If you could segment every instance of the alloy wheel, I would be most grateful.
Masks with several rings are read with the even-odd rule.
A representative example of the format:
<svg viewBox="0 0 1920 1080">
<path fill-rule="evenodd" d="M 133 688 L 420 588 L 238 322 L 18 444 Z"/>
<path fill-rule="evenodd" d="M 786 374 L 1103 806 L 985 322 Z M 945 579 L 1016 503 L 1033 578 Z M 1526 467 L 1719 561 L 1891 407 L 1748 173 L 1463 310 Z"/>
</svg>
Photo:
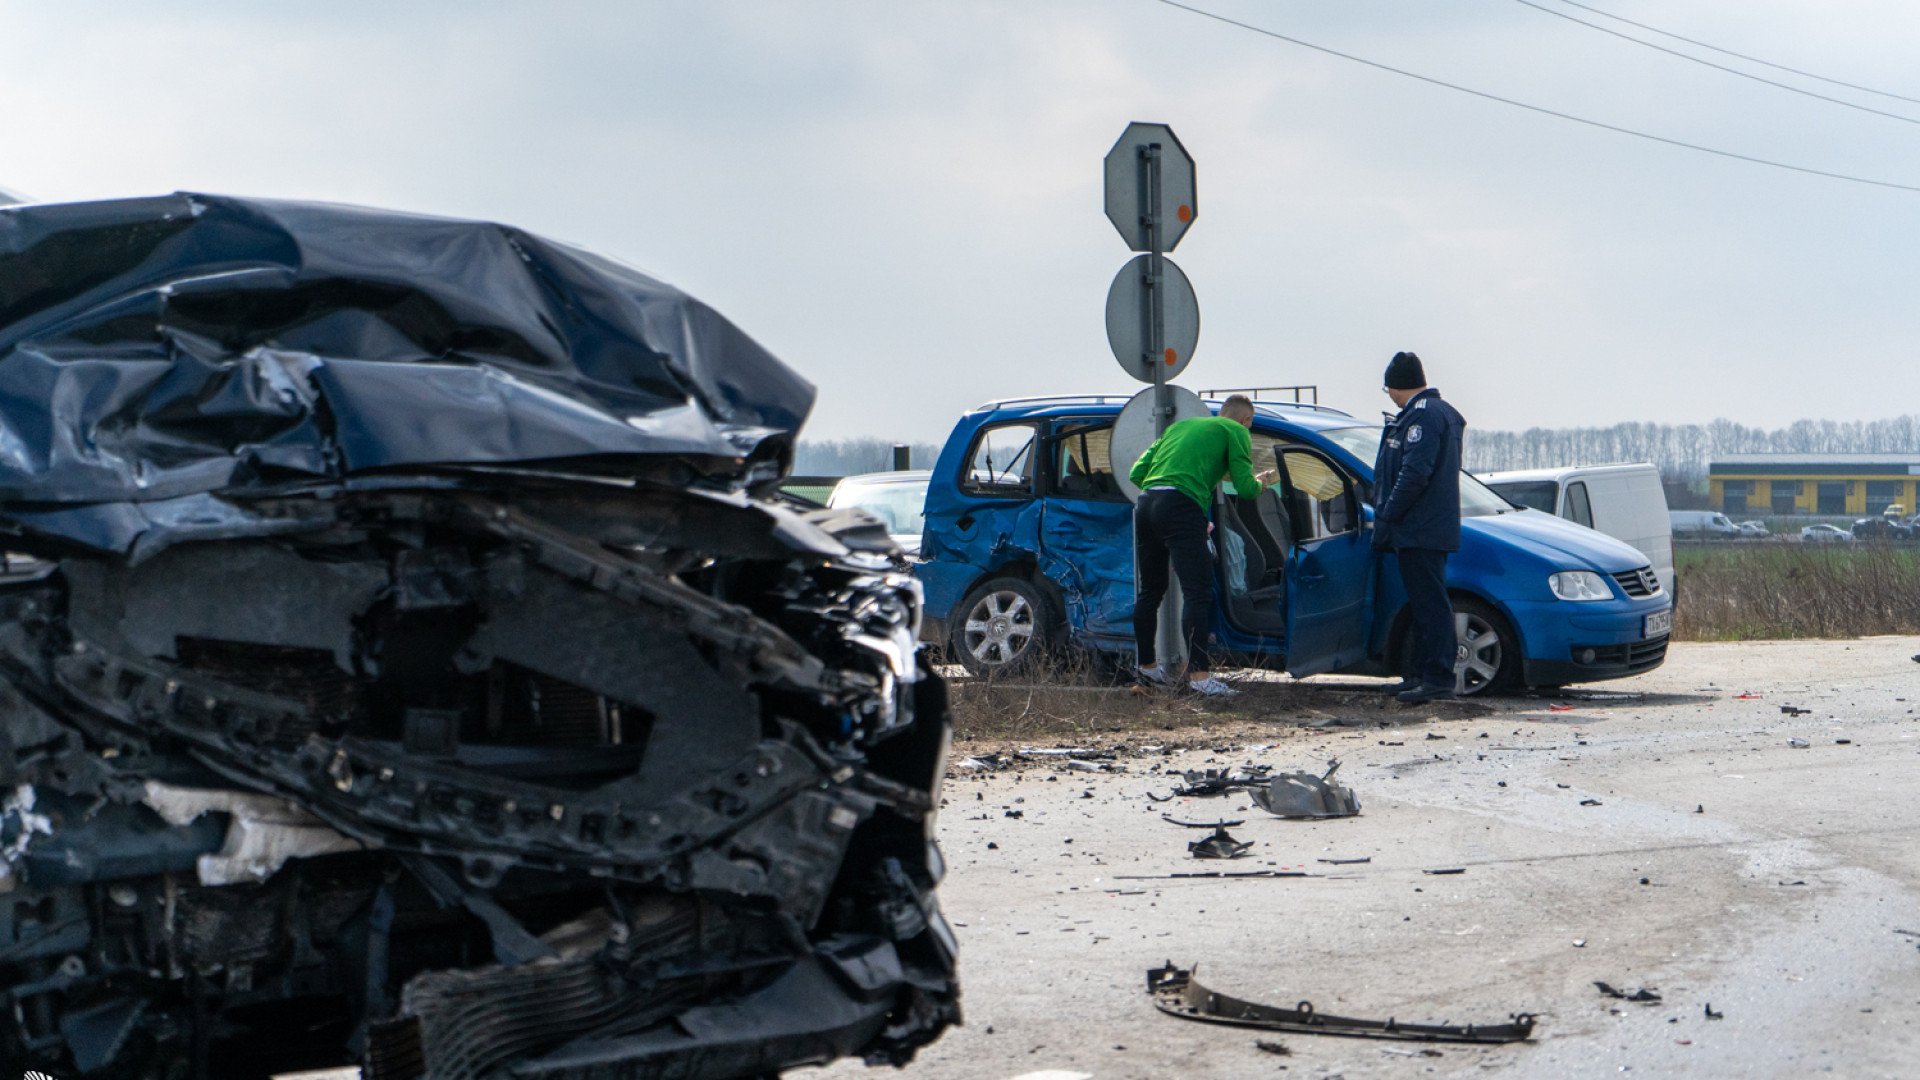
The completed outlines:
<svg viewBox="0 0 1920 1080">
<path fill-rule="evenodd" d="M 964 628 L 964 645 L 976 662 L 984 668 L 1003 667 L 1024 655 L 1031 646 L 1037 627 L 1034 608 L 1027 598 L 1011 590 L 989 592 L 983 596 L 969 613 Z"/>
<path fill-rule="evenodd" d="M 1503 658 L 1504 643 L 1497 629 L 1477 612 L 1455 612 L 1455 623 L 1457 640 L 1455 670 L 1456 681 L 1455 693 L 1462 696 L 1478 693 L 1494 681 L 1499 672 Z"/>
</svg>

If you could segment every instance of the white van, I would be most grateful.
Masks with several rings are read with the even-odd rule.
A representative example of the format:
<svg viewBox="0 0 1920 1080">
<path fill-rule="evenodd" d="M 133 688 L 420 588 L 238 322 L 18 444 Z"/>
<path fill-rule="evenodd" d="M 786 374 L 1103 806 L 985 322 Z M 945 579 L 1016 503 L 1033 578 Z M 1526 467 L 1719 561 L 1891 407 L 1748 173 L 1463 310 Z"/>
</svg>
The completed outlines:
<svg viewBox="0 0 1920 1080">
<path fill-rule="evenodd" d="M 1687 510 L 1668 512 L 1672 534 L 1702 539 L 1736 539 L 1757 534 L 1731 521 L 1724 513 L 1712 511 Z"/>
<path fill-rule="evenodd" d="M 1674 587 L 1672 537 L 1675 527 L 1670 522 L 1664 492 L 1657 468 L 1648 462 L 1479 473 L 1474 475 L 1490 488 L 1517 505 L 1551 513 L 1622 540 L 1646 555 L 1664 591 L 1672 596 Z"/>
</svg>

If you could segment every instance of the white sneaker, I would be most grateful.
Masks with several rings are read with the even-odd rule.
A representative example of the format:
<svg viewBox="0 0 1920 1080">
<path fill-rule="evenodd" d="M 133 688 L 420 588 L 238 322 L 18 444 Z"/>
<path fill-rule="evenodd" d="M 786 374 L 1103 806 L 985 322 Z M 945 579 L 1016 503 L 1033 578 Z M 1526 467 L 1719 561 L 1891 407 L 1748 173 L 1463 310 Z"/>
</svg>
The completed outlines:
<svg viewBox="0 0 1920 1080">
<path fill-rule="evenodd" d="M 1143 668 L 1136 668 L 1136 675 L 1139 682 L 1144 685 L 1152 685 L 1164 687 L 1171 685 L 1171 681 L 1164 667 L 1158 665 L 1151 669 Z"/>
<path fill-rule="evenodd" d="M 1200 681 L 1189 681 L 1188 689 L 1193 692 L 1204 696 L 1219 697 L 1230 697 L 1239 695 L 1240 691 L 1222 681 L 1216 677 L 1210 676 Z"/>
</svg>

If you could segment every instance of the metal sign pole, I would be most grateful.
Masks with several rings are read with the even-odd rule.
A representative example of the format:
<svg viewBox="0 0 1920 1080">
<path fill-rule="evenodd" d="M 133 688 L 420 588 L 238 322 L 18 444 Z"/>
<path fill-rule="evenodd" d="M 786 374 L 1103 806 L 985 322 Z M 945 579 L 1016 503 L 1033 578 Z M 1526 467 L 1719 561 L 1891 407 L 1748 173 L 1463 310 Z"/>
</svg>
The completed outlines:
<svg viewBox="0 0 1920 1080">
<path fill-rule="evenodd" d="M 1174 249 L 1198 213 L 1193 160 L 1168 125 L 1136 122 L 1129 125 L 1103 161 L 1105 214 L 1132 251 L 1142 253 L 1120 270 L 1108 292 L 1106 318 L 1109 342 L 1122 369 L 1152 388 L 1137 394 L 1116 422 L 1109 446 L 1113 472 L 1130 499 L 1140 497 L 1125 473 L 1147 445 L 1181 417 L 1209 415 L 1198 397 L 1172 383 L 1191 359 L 1199 331 L 1199 313 L 1190 283 L 1165 253 Z M 1182 605 L 1179 591 L 1170 587 L 1159 610 L 1156 630 L 1157 656 L 1171 668 L 1189 661 L 1180 627 Z"/>
<path fill-rule="evenodd" d="M 1161 200 L 1161 145 L 1149 142 L 1139 148 L 1141 220 L 1148 256 L 1144 263 L 1147 303 L 1142 306 L 1146 324 L 1144 364 L 1153 375 L 1155 437 L 1163 435 L 1172 422 L 1173 408 L 1166 377 L 1166 309 L 1164 256 L 1159 216 Z M 1156 633 L 1156 655 L 1167 672 L 1186 666 L 1189 658 L 1181 625 L 1184 603 L 1170 559 L 1166 577 L 1169 584 L 1158 611 Z"/>
</svg>

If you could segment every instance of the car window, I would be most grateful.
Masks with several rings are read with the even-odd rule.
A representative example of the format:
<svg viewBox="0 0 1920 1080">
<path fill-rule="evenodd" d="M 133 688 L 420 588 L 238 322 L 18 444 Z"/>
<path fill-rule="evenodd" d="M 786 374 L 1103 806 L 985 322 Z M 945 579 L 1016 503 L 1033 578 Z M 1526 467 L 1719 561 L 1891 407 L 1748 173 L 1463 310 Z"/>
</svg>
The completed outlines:
<svg viewBox="0 0 1920 1080">
<path fill-rule="evenodd" d="M 975 494 L 997 497 L 1030 497 L 1033 493 L 1033 468 L 1036 425 L 1030 421 L 986 428 L 976 436 L 961 484 L 962 490 Z"/>
<path fill-rule="evenodd" d="M 1569 485 L 1563 516 L 1583 526 L 1593 527 L 1593 520 L 1587 487 L 1584 482 L 1576 482 Z"/>
<path fill-rule="evenodd" d="M 1463 471 L 1460 477 L 1460 498 L 1462 517 L 1490 516 L 1511 511 L 1514 506 L 1472 475 Z M 1362 426 L 1322 429 L 1319 434 L 1370 466 L 1376 460 L 1383 429 L 1378 426 Z"/>
<path fill-rule="evenodd" d="M 1558 494 L 1558 484 L 1552 481 L 1533 481 L 1529 482 L 1505 482 L 1488 485 L 1491 490 L 1515 504 L 1549 513 L 1555 513 Z"/>
<path fill-rule="evenodd" d="M 828 502 L 831 507 L 855 507 L 863 510 L 884 521 L 890 534 L 921 534 L 924 530 L 924 508 L 928 485 L 927 480 L 862 483 L 841 482 L 834 490 Z"/>
<path fill-rule="evenodd" d="M 1305 542 L 1343 534 L 1357 529 L 1349 483 L 1346 477 L 1324 458 L 1305 450 L 1283 450 L 1279 457 L 1290 519 L 1294 522 L 1299 540 Z"/>
<path fill-rule="evenodd" d="M 1123 501 L 1127 498 L 1114 477 L 1110 460 L 1111 420 L 1068 420 L 1055 422 L 1049 441 L 1051 448 L 1051 494 L 1065 498 L 1116 501 Z"/>
</svg>

